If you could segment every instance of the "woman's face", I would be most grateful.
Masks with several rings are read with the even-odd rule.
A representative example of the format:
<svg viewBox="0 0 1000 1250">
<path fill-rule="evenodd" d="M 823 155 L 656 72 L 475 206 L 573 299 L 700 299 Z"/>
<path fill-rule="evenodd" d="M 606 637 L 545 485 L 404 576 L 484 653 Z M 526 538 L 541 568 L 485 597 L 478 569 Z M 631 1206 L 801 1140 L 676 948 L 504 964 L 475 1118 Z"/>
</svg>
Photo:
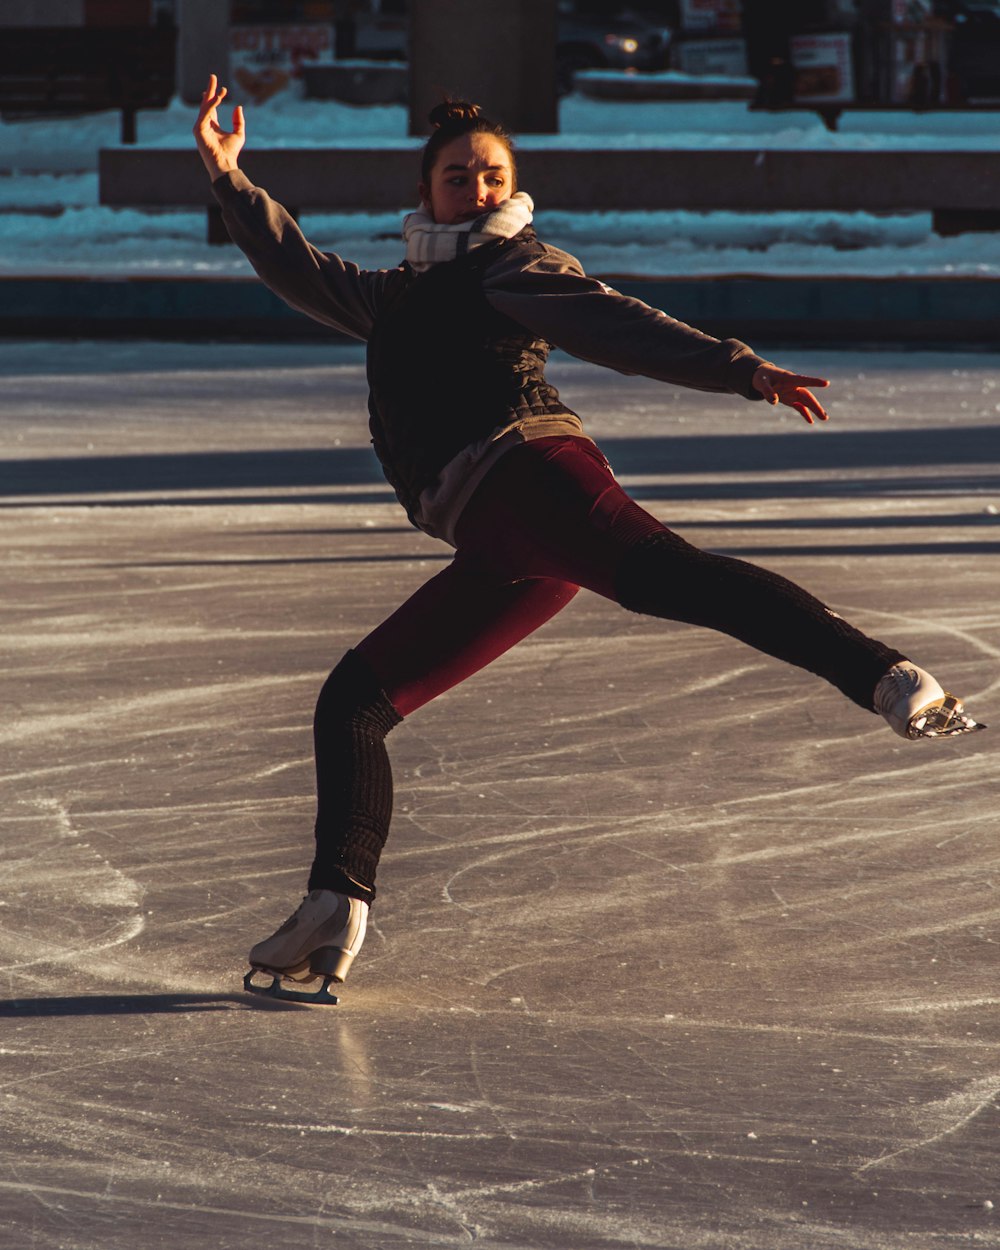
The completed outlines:
<svg viewBox="0 0 1000 1250">
<path fill-rule="evenodd" d="M 443 147 L 431 172 L 429 185 L 421 182 L 418 188 L 421 197 L 437 224 L 448 225 L 467 221 L 496 208 L 511 196 L 515 189 L 510 157 L 506 144 L 494 137 L 478 131 L 455 139 Z"/>
</svg>

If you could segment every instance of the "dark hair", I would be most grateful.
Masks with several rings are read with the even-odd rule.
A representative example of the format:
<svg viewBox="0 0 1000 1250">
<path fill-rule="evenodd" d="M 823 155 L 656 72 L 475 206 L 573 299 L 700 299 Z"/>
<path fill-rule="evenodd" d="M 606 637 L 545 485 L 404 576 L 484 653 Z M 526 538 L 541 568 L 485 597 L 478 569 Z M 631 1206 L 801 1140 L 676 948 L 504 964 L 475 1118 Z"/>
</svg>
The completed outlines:
<svg viewBox="0 0 1000 1250">
<path fill-rule="evenodd" d="M 516 189 L 517 177 L 513 139 L 502 125 L 482 115 L 479 106 L 470 102 L 447 97 L 430 111 L 428 119 L 435 128 L 423 149 L 421 168 L 421 177 L 424 184 L 429 184 L 431 174 L 441 149 L 454 139 L 467 134 L 482 133 L 495 138 L 505 146 L 509 157 L 513 182 Z"/>
</svg>

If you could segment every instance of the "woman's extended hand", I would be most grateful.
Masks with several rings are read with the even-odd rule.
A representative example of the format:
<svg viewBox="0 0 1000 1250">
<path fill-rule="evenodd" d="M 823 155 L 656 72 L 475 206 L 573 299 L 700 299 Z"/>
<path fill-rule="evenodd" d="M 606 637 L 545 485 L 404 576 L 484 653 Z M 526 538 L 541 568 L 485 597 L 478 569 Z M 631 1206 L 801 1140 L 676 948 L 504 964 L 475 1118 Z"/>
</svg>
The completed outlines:
<svg viewBox="0 0 1000 1250">
<path fill-rule="evenodd" d="M 201 105 L 193 131 L 201 158 L 209 174 L 213 179 L 238 168 L 238 157 L 245 141 L 245 126 L 242 106 L 236 106 L 233 111 L 232 132 L 224 131 L 218 123 L 216 110 L 227 94 L 227 88 L 218 86 L 215 74 L 209 76 L 207 90 L 203 93 Z"/>
<path fill-rule="evenodd" d="M 763 364 L 755 371 L 752 381 L 754 387 L 771 405 L 780 403 L 796 409 L 807 423 L 814 424 L 814 418 L 824 421 L 828 420 L 828 414 L 808 387 L 826 387 L 830 384 L 826 379 L 797 374 L 770 364 Z"/>
</svg>

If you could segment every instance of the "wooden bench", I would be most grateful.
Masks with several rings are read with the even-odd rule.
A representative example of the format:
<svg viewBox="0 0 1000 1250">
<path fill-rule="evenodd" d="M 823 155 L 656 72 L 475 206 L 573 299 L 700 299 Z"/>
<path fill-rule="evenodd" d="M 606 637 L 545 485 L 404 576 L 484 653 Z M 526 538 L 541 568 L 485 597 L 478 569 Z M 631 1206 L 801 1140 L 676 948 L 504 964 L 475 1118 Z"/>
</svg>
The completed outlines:
<svg viewBox="0 0 1000 1250">
<path fill-rule="evenodd" d="M 0 29 L 0 116 L 69 115 L 112 109 L 121 109 L 121 141 L 127 145 L 136 143 L 136 112 L 144 108 L 165 108 L 175 91 L 176 27 L 166 25 L 135 27 L 12 27 Z"/>
<path fill-rule="evenodd" d="M 543 208 L 580 211 L 669 210 L 739 210 L 930 211 L 938 234 L 1000 229 L 1000 153 L 984 151 L 677 149 L 588 149 L 524 146 L 518 152 L 519 180 Z M 250 179 L 295 212 L 303 210 L 348 211 L 403 209 L 415 205 L 421 141 L 383 148 L 339 147 L 331 148 L 251 150 L 244 153 L 240 163 Z M 193 146 L 185 149 L 104 148 L 99 155 L 99 199 L 103 205 L 122 207 L 208 206 L 214 221 L 217 210 L 208 179 Z M 210 239 L 222 241 L 216 227 L 210 227 Z"/>
</svg>

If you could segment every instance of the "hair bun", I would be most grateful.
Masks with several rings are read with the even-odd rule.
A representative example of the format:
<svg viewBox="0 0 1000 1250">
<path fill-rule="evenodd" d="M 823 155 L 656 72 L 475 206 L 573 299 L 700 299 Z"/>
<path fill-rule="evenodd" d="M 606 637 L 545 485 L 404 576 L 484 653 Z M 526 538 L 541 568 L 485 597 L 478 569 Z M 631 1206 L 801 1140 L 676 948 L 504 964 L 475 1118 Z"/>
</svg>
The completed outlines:
<svg viewBox="0 0 1000 1250">
<path fill-rule="evenodd" d="M 427 118 L 436 129 L 449 124 L 474 122 L 480 117 L 480 109 L 478 105 L 464 100 L 457 100 L 446 97 L 443 101 L 434 107 Z"/>
</svg>

